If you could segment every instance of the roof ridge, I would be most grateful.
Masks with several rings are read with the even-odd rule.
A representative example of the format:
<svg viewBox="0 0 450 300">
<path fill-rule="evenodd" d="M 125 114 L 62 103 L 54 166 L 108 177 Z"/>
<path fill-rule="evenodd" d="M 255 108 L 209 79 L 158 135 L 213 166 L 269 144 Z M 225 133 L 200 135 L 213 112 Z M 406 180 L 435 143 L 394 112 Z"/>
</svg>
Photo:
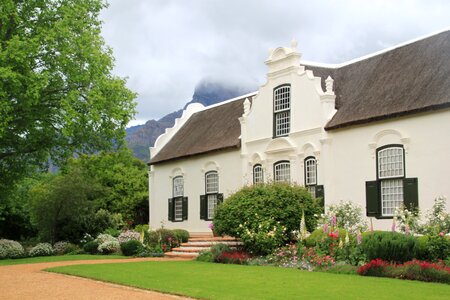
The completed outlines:
<svg viewBox="0 0 450 300">
<path fill-rule="evenodd" d="M 245 98 L 252 96 L 254 96 L 258 94 L 258 90 L 253 92 L 242 95 L 229 99 L 207 106 L 203 106 L 205 107 L 197 112 L 196 113 L 202 112 L 209 109 L 213 108 L 230 103 Z"/>
<path fill-rule="evenodd" d="M 362 61 L 394 50 L 417 42 L 437 35 L 445 32 L 450 31 L 450 26 L 435 32 L 418 37 L 395 45 L 378 51 L 349 60 L 342 63 L 333 64 L 323 63 L 305 60 L 301 60 L 300 63 L 303 65 L 320 67 L 332 69 L 337 69 Z"/>
</svg>

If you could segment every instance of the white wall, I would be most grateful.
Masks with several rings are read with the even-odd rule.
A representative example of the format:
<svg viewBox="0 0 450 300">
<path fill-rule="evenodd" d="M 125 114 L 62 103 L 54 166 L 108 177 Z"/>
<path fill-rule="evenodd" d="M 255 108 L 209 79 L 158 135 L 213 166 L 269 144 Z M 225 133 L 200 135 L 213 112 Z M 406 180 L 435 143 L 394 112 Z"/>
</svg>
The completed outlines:
<svg viewBox="0 0 450 300">
<path fill-rule="evenodd" d="M 241 187 L 242 177 L 239 149 L 217 152 L 214 154 L 201 155 L 165 163 L 158 164 L 153 166 L 150 176 L 150 226 L 158 229 L 163 221 L 165 227 L 171 229 L 181 228 L 193 232 L 207 232 L 211 230 L 207 227 L 212 221 L 205 221 L 200 219 L 200 195 L 205 194 L 205 173 L 214 170 L 218 171 L 219 179 L 219 192 L 224 194 L 224 198 L 237 190 Z M 184 196 L 188 197 L 188 220 L 181 222 L 174 222 L 168 221 L 168 199 L 172 197 L 172 178 L 181 175 L 184 177 Z"/>
</svg>

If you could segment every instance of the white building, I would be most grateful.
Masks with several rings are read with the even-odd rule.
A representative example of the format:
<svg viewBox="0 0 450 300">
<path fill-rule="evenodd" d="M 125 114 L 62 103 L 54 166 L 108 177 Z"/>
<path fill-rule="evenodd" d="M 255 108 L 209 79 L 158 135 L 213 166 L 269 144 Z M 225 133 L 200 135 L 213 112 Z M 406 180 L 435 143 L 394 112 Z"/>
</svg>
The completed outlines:
<svg viewBox="0 0 450 300">
<path fill-rule="evenodd" d="M 173 127 L 160 136 L 150 151 L 150 225 L 155 229 L 163 221 L 167 228 L 183 228 L 193 232 L 206 232 L 217 204 L 242 186 L 262 181 L 287 181 L 305 185 L 317 197 L 322 197 L 326 205 L 349 199 L 366 209 L 367 216 L 372 217 L 375 228 L 387 229 L 391 224 L 394 211 L 401 203 L 417 206 L 423 210 L 429 209 L 435 197 L 450 194 L 450 30 L 440 33 L 340 65 L 323 65 L 301 62 L 295 41 L 290 48 L 279 48 L 272 50 L 266 63 L 268 67 L 267 82 L 256 92 L 208 107 L 197 104 L 190 105 Z"/>
</svg>

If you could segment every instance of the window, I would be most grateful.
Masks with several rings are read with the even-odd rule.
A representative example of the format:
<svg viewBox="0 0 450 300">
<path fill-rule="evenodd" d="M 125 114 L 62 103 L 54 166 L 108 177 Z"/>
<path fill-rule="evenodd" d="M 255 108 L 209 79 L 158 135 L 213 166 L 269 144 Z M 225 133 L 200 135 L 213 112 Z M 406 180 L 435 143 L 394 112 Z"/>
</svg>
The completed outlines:
<svg viewBox="0 0 450 300">
<path fill-rule="evenodd" d="M 387 145 L 377 149 L 376 164 L 377 174 L 377 180 L 366 182 L 366 200 L 367 216 L 374 216 L 378 218 L 393 218 L 395 210 L 403 204 L 409 209 L 418 208 L 418 184 L 417 178 L 405 178 L 405 163 L 404 150 L 402 145 Z"/>
<path fill-rule="evenodd" d="M 318 185 L 317 172 L 317 161 L 315 157 L 311 156 L 304 159 L 305 186 L 313 198 L 317 198 L 320 199 L 320 204 L 323 208 L 325 204 L 324 195 L 324 185 Z"/>
<path fill-rule="evenodd" d="M 217 205 L 223 201 L 223 194 L 219 194 L 219 179 L 217 171 L 210 171 L 205 174 L 205 195 L 200 195 L 200 218 L 206 220 L 213 220 L 214 216 Z"/>
<path fill-rule="evenodd" d="M 256 164 L 253 168 L 253 184 L 259 184 L 264 182 L 263 173 L 263 169 L 261 165 L 260 164 Z"/>
<path fill-rule="evenodd" d="M 172 183 L 172 198 L 169 198 L 169 221 L 180 222 L 187 219 L 187 197 L 184 197 L 184 180 L 182 176 L 178 176 L 173 178 Z"/>
<path fill-rule="evenodd" d="M 274 181 L 277 182 L 290 182 L 290 163 L 287 161 L 281 161 L 274 164 Z"/>
<path fill-rule="evenodd" d="M 284 136 L 289 134 L 290 130 L 290 85 L 284 85 L 277 87 L 274 91 L 274 137 Z"/>
</svg>

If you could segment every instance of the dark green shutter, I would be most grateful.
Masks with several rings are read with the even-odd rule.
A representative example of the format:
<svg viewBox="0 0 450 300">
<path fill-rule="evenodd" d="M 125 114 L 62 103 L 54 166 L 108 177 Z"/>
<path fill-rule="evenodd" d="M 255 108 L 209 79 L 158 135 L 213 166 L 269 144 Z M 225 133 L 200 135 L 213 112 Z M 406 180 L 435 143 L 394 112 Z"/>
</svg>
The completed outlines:
<svg viewBox="0 0 450 300">
<path fill-rule="evenodd" d="M 323 209 L 325 207 L 324 190 L 324 186 L 322 185 L 316 185 L 315 188 L 315 195 L 319 200 L 320 205 Z"/>
<path fill-rule="evenodd" d="M 217 204 L 221 204 L 222 203 L 224 198 L 223 195 L 224 194 L 217 194 Z"/>
<path fill-rule="evenodd" d="M 183 197 L 182 200 L 182 218 L 183 220 L 187 220 L 188 218 L 188 199 L 187 197 Z"/>
<path fill-rule="evenodd" d="M 207 199 L 206 195 L 200 195 L 200 219 L 205 220 L 207 219 Z"/>
<path fill-rule="evenodd" d="M 168 219 L 169 221 L 173 221 L 174 219 L 174 200 L 173 198 L 169 198 L 168 201 Z"/>
<path fill-rule="evenodd" d="M 418 179 L 416 178 L 404 178 L 403 181 L 404 203 L 405 207 L 409 210 L 417 209 L 419 207 L 418 196 Z"/>
<path fill-rule="evenodd" d="M 379 217 L 381 214 L 381 207 L 379 197 L 378 181 L 367 181 L 366 184 L 366 215 L 369 217 Z"/>
</svg>

